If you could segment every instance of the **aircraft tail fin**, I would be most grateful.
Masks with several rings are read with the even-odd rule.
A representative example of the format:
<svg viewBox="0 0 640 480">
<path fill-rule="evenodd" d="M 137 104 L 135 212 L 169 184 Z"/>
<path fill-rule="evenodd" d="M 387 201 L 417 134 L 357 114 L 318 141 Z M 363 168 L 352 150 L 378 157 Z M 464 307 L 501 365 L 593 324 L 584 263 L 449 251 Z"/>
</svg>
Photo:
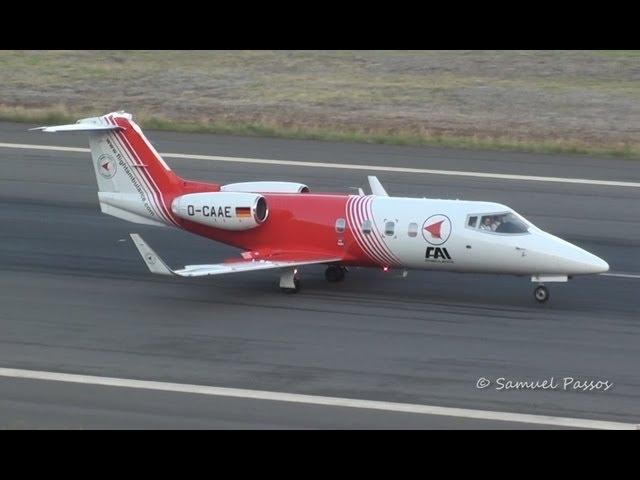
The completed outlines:
<svg viewBox="0 0 640 480">
<path fill-rule="evenodd" d="M 118 217 L 132 222 L 162 226 L 179 224 L 171 211 L 171 201 L 182 192 L 183 180 L 173 172 L 143 134 L 140 128 L 133 120 L 131 114 L 123 112 L 113 112 L 103 116 L 80 119 L 76 124 L 34 128 L 46 133 L 65 132 L 88 132 L 92 158 L 99 191 L 98 195 L 103 213 Z"/>
</svg>

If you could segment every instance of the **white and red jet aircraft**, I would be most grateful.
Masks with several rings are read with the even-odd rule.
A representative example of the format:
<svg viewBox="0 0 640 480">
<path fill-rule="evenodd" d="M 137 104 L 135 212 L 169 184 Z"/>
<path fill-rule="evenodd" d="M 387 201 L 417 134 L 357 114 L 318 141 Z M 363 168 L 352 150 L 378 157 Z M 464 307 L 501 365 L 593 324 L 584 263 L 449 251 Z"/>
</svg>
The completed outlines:
<svg viewBox="0 0 640 480">
<path fill-rule="evenodd" d="M 249 182 L 224 185 L 185 180 L 174 173 L 151 145 L 129 113 L 116 112 L 100 117 L 81 119 L 76 124 L 38 128 L 45 132 L 89 132 L 91 152 L 99 189 L 98 196 L 102 212 L 134 223 L 176 227 L 242 249 L 241 258 L 230 259 L 221 264 L 190 265 L 178 270 L 170 269 L 136 233 L 131 236 L 150 271 L 157 274 L 193 277 L 272 269 L 281 269 L 280 288 L 295 293 L 300 289 L 297 267 L 311 264 L 326 264 L 327 281 L 341 281 L 348 266 L 430 270 L 525 275 L 538 285 L 533 292 L 537 301 L 545 302 L 550 294 L 542 282 L 565 282 L 574 275 L 605 273 L 609 267 L 605 261 L 578 247 L 539 229 L 507 206 L 490 202 L 389 197 L 376 177 L 368 177 L 373 195 L 311 193 L 305 184 L 285 182 Z"/>
</svg>

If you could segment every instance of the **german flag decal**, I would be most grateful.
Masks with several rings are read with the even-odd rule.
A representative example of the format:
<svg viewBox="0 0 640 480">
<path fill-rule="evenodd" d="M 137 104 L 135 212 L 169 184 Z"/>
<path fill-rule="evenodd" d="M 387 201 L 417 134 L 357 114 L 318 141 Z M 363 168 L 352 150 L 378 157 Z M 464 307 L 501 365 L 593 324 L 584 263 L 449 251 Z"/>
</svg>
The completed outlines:
<svg viewBox="0 0 640 480">
<path fill-rule="evenodd" d="M 246 218 L 251 216 L 251 208 L 249 207 L 236 207 L 235 212 L 235 213 L 237 217 Z"/>
</svg>

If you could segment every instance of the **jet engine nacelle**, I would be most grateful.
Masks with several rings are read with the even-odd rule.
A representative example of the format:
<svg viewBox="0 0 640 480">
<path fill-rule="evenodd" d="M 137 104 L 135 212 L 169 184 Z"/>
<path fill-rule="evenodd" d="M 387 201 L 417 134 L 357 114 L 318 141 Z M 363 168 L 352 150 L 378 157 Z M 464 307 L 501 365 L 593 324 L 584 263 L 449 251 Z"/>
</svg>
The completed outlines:
<svg viewBox="0 0 640 480">
<path fill-rule="evenodd" d="M 269 193 L 308 193 L 310 188 L 302 183 L 274 181 L 257 181 L 255 182 L 247 182 L 235 183 L 221 186 L 220 190 L 226 192 L 246 192 Z"/>
<path fill-rule="evenodd" d="M 256 227 L 265 221 L 268 215 L 268 208 L 266 200 L 262 195 L 254 193 L 232 192 L 203 192 L 183 195 L 175 198 L 172 203 L 171 207 L 174 214 L 181 218 L 205 225 L 226 230 L 248 230 Z"/>
</svg>

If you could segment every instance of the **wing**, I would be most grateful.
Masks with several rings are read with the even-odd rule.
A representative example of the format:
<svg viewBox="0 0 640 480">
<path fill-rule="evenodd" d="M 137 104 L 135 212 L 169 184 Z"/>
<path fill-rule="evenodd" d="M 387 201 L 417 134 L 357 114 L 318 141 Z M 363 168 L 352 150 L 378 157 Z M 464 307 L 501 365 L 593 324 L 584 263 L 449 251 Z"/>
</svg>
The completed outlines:
<svg viewBox="0 0 640 480">
<path fill-rule="evenodd" d="M 173 270 L 156 254 L 138 234 L 129 234 L 150 271 L 155 274 L 170 275 L 176 275 L 186 277 L 195 277 L 252 271 L 293 267 L 304 265 L 339 262 L 342 258 L 325 256 L 300 252 L 274 255 L 269 260 L 259 259 L 246 259 L 217 264 L 187 265 L 183 269 Z"/>
</svg>

